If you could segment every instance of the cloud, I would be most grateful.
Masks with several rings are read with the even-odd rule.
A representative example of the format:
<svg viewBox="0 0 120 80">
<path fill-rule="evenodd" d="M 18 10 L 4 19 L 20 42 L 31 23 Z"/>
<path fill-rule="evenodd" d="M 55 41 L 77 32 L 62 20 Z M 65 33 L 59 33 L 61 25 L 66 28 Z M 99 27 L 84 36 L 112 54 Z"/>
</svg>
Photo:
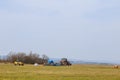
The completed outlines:
<svg viewBox="0 0 120 80">
<path fill-rule="evenodd" d="M 35 13 L 42 13 L 43 11 L 43 14 L 51 13 L 49 14 L 55 13 L 60 14 L 64 16 L 69 16 L 69 18 L 72 14 L 73 16 L 77 15 L 84 14 L 82 13 L 87 12 L 94 9 L 97 4 L 96 5 L 97 1 L 93 1 L 85 0 L 87 1 L 78 0 L 72 1 L 74 0 L 60 0 L 62 1 L 58 0 L 42 0 L 44 1 L 38 0 L 12 0 L 7 8 L 8 8 L 14 12 L 14 11 L 19 12 L 21 11 L 26 13 L 26 12 L 34 14 Z"/>
<path fill-rule="evenodd" d="M 118 9 L 120 8 L 119 3 L 120 1 L 118 0 L 105 0 L 107 1 L 101 0 L 10 0 L 12 1 L 7 0 L 7 1 L 3 3 L 7 3 L 6 4 L 2 9 L 1 11 L 5 12 L 10 14 L 17 15 L 21 16 L 22 15 L 27 17 L 28 16 L 40 17 L 44 19 L 45 18 L 50 18 L 52 17 L 54 19 L 63 19 L 64 17 L 64 20 L 68 19 L 68 20 L 72 19 L 76 21 L 83 21 L 81 20 L 90 21 L 90 20 L 97 21 L 95 20 L 102 21 L 106 16 L 106 18 L 110 18 L 109 20 L 113 17 L 114 19 L 114 15 L 118 14 L 117 15 L 118 18 L 120 11 Z"/>
<path fill-rule="evenodd" d="M 102 23 L 105 24 L 111 22 L 118 22 L 119 19 L 118 18 L 120 13 L 119 8 L 120 8 L 119 3 L 120 1 L 118 0 L 105 0 L 107 1 L 101 0 L 10 0 L 12 1 L 7 0 L 7 1 L 2 2 L 6 5 L 1 7 L 0 14 L 2 15 L 0 20 L 5 22 L 5 20 L 9 22 L 10 21 L 14 21 L 14 20 L 18 22 L 27 22 L 32 21 L 35 23 L 39 21 L 43 23 L 53 24 L 61 24 L 65 25 L 66 24 L 68 25 L 69 23 L 78 26 L 76 25 L 86 24 L 90 24 L 92 25 L 98 23 L 98 24 Z"/>
<path fill-rule="evenodd" d="M 1 2 L 0 9 L 0 32 L 1 40 L 3 45 L 0 45 L 1 47 L 4 46 L 3 50 L 8 45 L 8 49 L 12 47 L 15 47 L 15 49 L 20 48 L 24 50 L 33 48 L 34 47 L 38 49 L 40 48 L 44 51 L 47 49 L 45 48 L 49 49 L 48 53 L 59 53 L 60 57 L 62 53 L 71 53 L 71 57 L 74 52 L 76 52 L 76 55 L 80 55 L 80 53 L 84 53 L 85 54 L 84 58 L 89 53 L 93 54 L 108 53 L 114 53 L 114 49 L 115 50 L 117 54 L 119 51 L 117 47 L 119 46 L 119 30 L 120 22 L 119 24 L 120 18 L 120 10 L 119 12 L 120 7 L 119 5 L 120 1 L 118 0 L 5 0 Z M 113 47 L 114 46 L 118 46 L 113 48 Z M 68 55 L 70 54 L 65 54 Z"/>
</svg>

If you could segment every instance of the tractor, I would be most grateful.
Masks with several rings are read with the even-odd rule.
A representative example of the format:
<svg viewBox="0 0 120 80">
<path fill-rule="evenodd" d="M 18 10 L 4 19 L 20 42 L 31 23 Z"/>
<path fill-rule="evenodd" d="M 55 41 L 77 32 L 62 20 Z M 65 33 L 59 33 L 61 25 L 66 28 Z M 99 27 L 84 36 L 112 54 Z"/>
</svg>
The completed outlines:
<svg viewBox="0 0 120 80">
<path fill-rule="evenodd" d="M 62 58 L 60 62 L 61 65 L 66 66 L 71 66 L 72 64 L 66 59 L 68 58 Z"/>
</svg>

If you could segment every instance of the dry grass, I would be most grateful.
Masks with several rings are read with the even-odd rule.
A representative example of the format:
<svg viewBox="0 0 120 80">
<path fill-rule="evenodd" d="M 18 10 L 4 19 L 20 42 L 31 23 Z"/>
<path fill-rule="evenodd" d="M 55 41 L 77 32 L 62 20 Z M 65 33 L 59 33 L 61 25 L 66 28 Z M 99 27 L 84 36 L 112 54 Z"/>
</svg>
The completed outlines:
<svg viewBox="0 0 120 80">
<path fill-rule="evenodd" d="M 120 69 L 113 69 L 112 66 L 100 65 L 74 65 L 69 67 L 67 66 L 35 66 L 31 65 L 19 66 L 15 66 L 12 64 L 0 64 L 0 80 L 119 80 L 120 78 Z"/>
</svg>

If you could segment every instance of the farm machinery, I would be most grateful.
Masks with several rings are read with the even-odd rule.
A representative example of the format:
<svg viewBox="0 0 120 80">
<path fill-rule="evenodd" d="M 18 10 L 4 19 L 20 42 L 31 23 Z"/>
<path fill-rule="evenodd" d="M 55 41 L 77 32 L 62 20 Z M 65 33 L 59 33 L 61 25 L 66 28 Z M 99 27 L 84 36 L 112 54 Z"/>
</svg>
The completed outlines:
<svg viewBox="0 0 120 80">
<path fill-rule="evenodd" d="M 55 63 L 54 61 L 49 59 L 47 63 L 44 63 L 44 66 L 71 66 L 72 64 L 66 59 L 68 58 L 62 58 L 59 62 Z"/>
<path fill-rule="evenodd" d="M 24 66 L 24 63 L 19 61 L 15 61 L 14 63 L 15 67 L 16 65 L 23 66 Z"/>
</svg>

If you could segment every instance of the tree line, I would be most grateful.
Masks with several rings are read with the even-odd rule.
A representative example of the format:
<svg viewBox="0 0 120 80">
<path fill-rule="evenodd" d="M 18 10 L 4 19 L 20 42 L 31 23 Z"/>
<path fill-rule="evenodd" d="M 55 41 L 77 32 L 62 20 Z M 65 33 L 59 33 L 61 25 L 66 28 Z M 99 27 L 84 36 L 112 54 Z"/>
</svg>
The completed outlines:
<svg viewBox="0 0 120 80">
<path fill-rule="evenodd" d="M 0 62 L 4 62 L 7 63 L 8 62 L 13 63 L 15 61 L 19 61 L 23 62 L 27 64 L 32 64 L 36 63 L 43 64 L 47 62 L 49 58 L 49 57 L 44 54 L 41 56 L 39 54 L 30 52 L 29 54 L 23 53 L 25 52 L 20 52 L 16 53 L 14 52 L 10 52 L 6 57 L 5 59 L 0 59 Z"/>
</svg>

